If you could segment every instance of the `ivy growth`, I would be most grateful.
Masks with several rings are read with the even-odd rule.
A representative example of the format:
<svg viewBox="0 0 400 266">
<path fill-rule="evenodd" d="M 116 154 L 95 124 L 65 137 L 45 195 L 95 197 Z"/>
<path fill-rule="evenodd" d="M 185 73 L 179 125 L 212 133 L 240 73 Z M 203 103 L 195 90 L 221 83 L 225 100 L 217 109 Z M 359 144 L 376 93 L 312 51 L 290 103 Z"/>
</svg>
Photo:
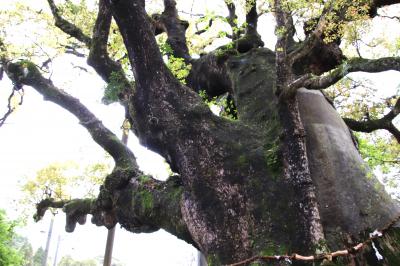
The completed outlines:
<svg viewBox="0 0 400 266">
<path fill-rule="evenodd" d="M 186 64 L 185 60 L 182 58 L 175 57 L 173 54 L 173 50 L 171 46 L 167 43 L 165 38 L 166 37 L 162 36 L 158 38 L 159 48 L 162 54 L 166 60 L 166 64 L 172 73 L 182 84 L 186 84 L 186 79 L 190 72 L 192 65 L 190 64 Z"/>
<path fill-rule="evenodd" d="M 237 120 L 237 110 L 233 100 L 231 99 L 227 93 L 221 96 L 209 97 L 206 92 L 205 90 L 200 90 L 199 93 L 200 96 L 213 112 L 218 115 L 231 120 Z"/>
<path fill-rule="evenodd" d="M 122 73 L 116 72 L 112 72 L 110 76 L 110 79 L 104 90 L 104 96 L 102 100 L 105 104 L 109 104 L 118 101 L 120 93 L 124 90 L 125 86 L 124 79 L 124 75 L 123 77 Z"/>
<path fill-rule="evenodd" d="M 186 84 L 186 78 L 189 74 L 191 69 L 191 64 L 186 64 L 183 58 L 178 58 L 172 55 L 168 58 L 167 68 L 168 67 L 171 71 L 172 73 L 181 83 Z"/>
</svg>

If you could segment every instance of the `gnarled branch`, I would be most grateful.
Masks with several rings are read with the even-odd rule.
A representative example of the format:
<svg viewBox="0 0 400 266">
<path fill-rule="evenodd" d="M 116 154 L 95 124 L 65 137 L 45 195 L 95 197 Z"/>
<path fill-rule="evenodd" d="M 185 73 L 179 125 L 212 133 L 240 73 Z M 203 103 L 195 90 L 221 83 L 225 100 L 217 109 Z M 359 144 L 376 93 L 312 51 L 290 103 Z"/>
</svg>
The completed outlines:
<svg viewBox="0 0 400 266">
<path fill-rule="evenodd" d="M 97 73 L 101 76 L 103 80 L 109 83 L 113 77 L 118 77 L 118 80 L 121 84 L 124 89 L 120 93 L 119 98 L 124 101 L 127 100 L 131 90 L 130 90 L 132 86 L 126 76 L 120 64 L 110 58 L 107 49 L 107 45 L 111 23 L 112 15 L 108 5 L 105 0 L 100 0 L 99 5 L 99 9 L 93 32 L 92 45 L 91 43 L 89 56 L 86 62 L 95 69 Z"/>
<path fill-rule="evenodd" d="M 257 35 L 258 14 L 257 11 L 257 4 L 256 6 L 257 1 L 255 0 L 247 0 L 246 3 L 246 5 L 250 5 L 250 8 L 246 15 L 246 30 L 245 34 L 253 35 Z"/>
<path fill-rule="evenodd" d="M 227 16 L 227 21 L 230 26 L 232 30 L 232 41 L 234 41 L 238 39 L 240 35 L 239 30 L 237 23 L 236 7 L 233 1 L 227 0 L 224 1 L 228 9 L 229 13 L 228 18 Z"/>
<path fill-rule="evenodd" d="M 36 214 L 34 215 L 34 219 L 36 222 L 42 219 L 44 215 L 49 208 L 58 209 L 62 209 L 66 214 L 66 223 L 65 230 L 68 232 L 73 232 L 76 226 L 76 223 L 83 224 L 86 222 L 86 218 L 87 214 L 100 215 L 101 211 L 96 211 L 94 207 L 95 205 L 95 199 L 83 199 L 61 200 L 58 201 L 51 198 L 48 198 L 43 200 L 36 205 Z"/>
<path fill-rule="evenodd" d="M 167 42 L 171 47 L 173 51 L 173 55 L 178 58 L 184 58 L 188 63 L 191 58 L 188 47 L 187 46 L 185 33 L 188 26 L 188 23 L 180 20 L 178 16 L 178 12 L 176 8 L 176 0 L 164 0 L 164 11 L 159 19 L 164 26 L 167 34 L 168 35 Z"/>
<path fill-rule="evenodd" d="M 159 181 L 141 173 L 141 175 L 133 176 L 125 187 L 120 189 L 110 197 L 109 192 L 102 186 L 100 189 L 100 193 L 97 199 L 83 199 L 61 200 L 58 201 L 51 198 L 45 199 L 37 204 L 37 211 L 34 218 L 37 221 L 41 219 L 49 208 L 62 209 L 66 214 L 66 232 L 73 232 L 77 223 L 82 224 L 86 223 L 86 215 L 91 214 L 93 219 L 90 221 L 98 226 L 105 226 L 111 229 L 116 223 L 120 223 L 126 230 L 136 233 L 148 233 L 156 231 L 162 228 L 183 240 L 196 246 L 190 234 L 182 217 L 180 207 L 183 190 L 180 178 L 176 176 L 171 176 L 165 181 Z"/>
<path fill-rule="evenodd" d="M 8 61 L 3 63 L 3 67 L 11 80 L 16 84 L 32 86 L 47 99 L 57 104 L 75 115 L 92 136 L 94 140 L 110 154 L 116 162 L 116 166 L 111 174 L 106 177 L 105 182 L 100 191 L 100 195 L 96 200 L 92 199 L 61 201 L 56 201 L 52 199 L 47 199 L 38 204 L 36 219 L 40 219 L 48 208 L 62 208 L 67 215 L 67 221 L 66 230 L 70 232 L 74 230 L 77 222 L 84 223 L 87 214 L 93 214 L 92 222 L 98 225 L 104 225 L 110 228 L 114 226 L 116 222 L 120 222 L 125 228 L 134 232 L 150 232 L 162 228 L 191 243 L 191 237 L 181 216 L 180 205 L 182 190 L 181 183 L 178 177 L 172 177 L 165 182 L 158 181 L 146 176 L 138 169 L 133 153 L 84 106 L 75 98 L 54 86 L 51 81 L 43 77 L 35 65 L 27 61 L 13 63 Z"/>
<path fill-rule="evenodd" d="M 331 69 L 341 62 L 343 58 L 339 46 L 341 37 L 340 30 L 334 29 L 335 40 L 326 43 L 323 37 L 333 35 L 329 32 L 333 29 L 329 29 L 328 25 L 340 25 L 340 23 L 345 23 L 355 19 L 348 15 L 348 10 L 356 7 L 354 2 L 350 1 L 346 1 L 338 7 L 333 1 L 327 1 L 320 17 L 312 20 L 312 23 L 316 22 L 312 30 L 306 33 L 307 37 L 303 43 L 296 49 L 290 53 L 290 60 L 291 64 L 295 64 L 297 62 L 301 62 L 301 60 L 313 53 L 316 49 L 324 51 L 330 60 L 328 64 L 331 67 L 326 67 L 322 70 L 325 71 Z M 380 0 L 376 0 L 371 2 L 365 1 L 364 5 L 369 5 L 367 10 L 362 9 L 358 11 L 361 18 L 368 17 L 375 17 L 377 8 L 398 3 L 398 0 L 382 1 Z M 310 71 L 313 73 L 321 74 L 321 71 Z M 356 5 L 361 5 L 358 2 Z M 334 26 L 337 28 L 340 26 Z M 304 62 L 300 63 L 304 65 Z"/>
<path fill-rule="evenodd" d="M 349 73 L 354 72 L 363 72 L 374 73 L 392 70 L 400 71 L 400 57 L 385 57 L 387 58 L 372 59 L 354 58 L 346 61 L 328 74 L 316 77 L 309 74 L 305 74 L 309 77 L 304 79 L 304 82 L 297 84 L 298 88 L 303 86 L 309 89 L 319 90 L 324 89 L 334 84 L 344 77 Z"/>
<path fill-rule="evenodd" d="M 154 30 L 154 34 L 157 35 L 166 32 L 167 34 L 167 42 L 171 47 L 172 51 L 172 55 L 178 58 L 184 58 L 187 64 L 191 59 L 186 41 L 186 37 L 185 34 L 189 24 L 187 21 L 181 20 L 179 18 L 175 0 L 164 0 L 164 10 L 162 14 L 153 14 L 150 19 L 152 25 Z"/>
<path fill-rule="evenodd" d="M 18 104 L 18 105 L 22 105 L 23 101 L 23 88 L 19 88 L 19 89 L 14 86 L 11 93 L 8 98 L 7 102 L 7 110 L 4 115 L 0 118 L 0 127 L 5 123 L 7 118 L 14 112 L 15 108 L 16 107 L 12 106 L 12 100 L 14 96 L 16 91 L 18 91 L 20 94 L 20 100 Z M 20 92 L 21 90 L 22 92 L 22 93 Z"/>
<path fill-rule="evenodd" d="M 395 117 L 400 113 L 400 98 L 398 98 L 395 105 L 391 110 L 391 111 L 381 118 L 380 119 L 372 120 L 369 119 L 365 121 L 357 121 L 353 119 L 348 118 L 344 118 L 344 120 L 350 129 L 356 131 L 369 133 L 376 130 L 384 129 L 390 132 L 395 137 L 400 145 L 400 131 L 396 128 L 392 122 Z"/>
<path fill-rule="evenodd" d="M 3 62 L 3 65 L 8 76 L 15 84 L 26 85 L 33 87 L 37 91 L 44 96 L 45 99 L 53 102 L 67 110 L 77 117 L 81 125 L 83 125 L 89 132 L 95 141 L 111 155 L 115 161 L 117 165 L 126 165 L 130 167 L 134 166 L 137 167 L 135 158 L 132 152 L 108 129 L 104 126 L 100 120 L 75 98 L 54 86 L 51 80 L 44 78 L 36 66 L 32 63 L 28 61 L 22 61 L 17 63 L 7 62 Z"/>
</svg>

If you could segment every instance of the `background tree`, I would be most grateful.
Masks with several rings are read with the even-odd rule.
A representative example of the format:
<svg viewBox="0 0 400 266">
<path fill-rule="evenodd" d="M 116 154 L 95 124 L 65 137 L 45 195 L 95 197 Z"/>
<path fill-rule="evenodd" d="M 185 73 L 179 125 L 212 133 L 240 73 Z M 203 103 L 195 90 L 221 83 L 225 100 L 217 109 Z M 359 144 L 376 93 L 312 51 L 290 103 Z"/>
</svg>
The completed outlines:
<svg viewBox="0 0 400 266">
<path fill-rule="evenodd" d="M 105 176 L 109 171 L 109 166 L 105 163 L 96 163 L 85 166 L 79 166 L 75 163 L 71 162 L 65 163 L 53 163 L 37 171 L 35 178 L 28 178 L 22 185 L 22 190 L 24 195 L 20 202 L 27 213 L 35 206 L 44 201 L 50 200 L 59 201 L 67 201 L 77 197 L 95 197 L 96 190 L 99 184 L 101 184 Z M 46 245 L 42 259 L 43 261 L 41 265 L 48 265 L 47 261 L 54 223 L 54 217 L 52 217 L 50 223 Z M 57 209 L 52 209 L 51 211 L 53 216 L 57 215 Z"/>
<path fill-rule="evenodd" d="M 23 259 L 21 265 L 28 266 L 33 266 L 33 249 L 31 244 L 27 238 L 19 235 L 14 235 L 12 242 L 12 246 L 16 248 L 21 255 Z"/>
<path fill-rule="evenodd" d="M 104 102 L 118 100 L 126 109 L 126 115 L 141 143 L 165 158 L 174 173 L 165 181 L 160 181 L 139 171 L 134 154 L 78 100 L 54 85 L 49 74 L 45 73 L 50 58 L 43 62 L 31 55 L 15 51 L 6 29 L 2 47 L 2 67 L 14 84 L 10 99 L 23 90 L 25 85 L 33 87 L 47 99 L 61 106 L 76 116 L 93 138 L 115 161 L 115 168 L 105 179 L 97 199 L 67 200 L 44 199 L 38 205 L 36 218 L 40 219 L 48 208 L 63 208 L 67 215 L 66 230 L 73 231 L 77 222 L 83 223 L 87 214 L 91 214 L 93 223 L 111 228 L 118 223 L 131 232 L 152 232 L 162 228 L 193 245 L 207 256 L 209 264 L 248 264 L 255 261 L 292 259 L 296 261 L 334 259 L 334 263 L 372 265 L 396 265 L 399 261 L 398 230 L 391 227 L 400 210 L 398 203 L 389 197 L 362 159 L 350 129 L 365 132 L 386 129 L 398 143 L 400 134 L 393 122 L 400 110 L 398 96 L 391 96 L 384 108 L 358 108 L 364 119 L 355 116 L 342 119 L 322 92 L 354 72 L 379 72 L 399 69 L 400 61 L 397 52 L 367 59 L 363 55 L 359 43 L 359 31 L 348 32 L 380 14 L 380 8 L 399 3 L 395 1 L 253 1 L 225 1 L 225 15 L 200 15 L 200 20 L 192 21 L 194 35 L 204 35 L 219 20 L 230 28 L 210 38 L 224 38 L 227 43 L 208 53 L 208 43 L 191 43 L 186 34 L 191 32 L 190 23 L 181 19 L 175 0 L 167 0 L 151 15 L 148 1 L 137 0 L 99 1 L 97 14 L 84 2 L 66 1 L 60 4 L 47 0 L 57 28 L 70 37 L 61 41 L 66 52 L 87 57 L 88 64 L 107 82 Z M 273 50 L 266 48 L 258 32 L 260 15 L 274 16 L 276 44 Z M 208 100 L 225 98 L 225 116 L 215 116 L 199 95 L 199 91 Z M 356 54 L 344 54 L 342 42 L 354 43 Z M 317 255 L 309 257 L 273 255 L 293 252 Z M 365 235 L 372 228 L 382 228 L 371 240 Z M 39 11 L 38 18 L 50 19 Z M 3 121 L 13 109 L 11 103 Z"/>
<path fill-rule="evenodd" d="M 67 256 L 62 257 L 59 263 L 58 262 L 58 266 L 94 266 L 98 265 L 95 260 L 88 260 L 80 261 L 74 260 L 71 256 L 67 255 Z"/>
<path fill-rule="evenodd" d="M 41 266 L 45 255 L 45 250 L 41 247 L 39 247 L 36 251 L 33 257 L 33 265 L 36 266 Z"/>
<path fill-rule="evenodd" d="M 8 220 L 4 211 L 0 209 L 0 264 L 6 266 L 18 265 L 22 265 L 23 261 L 23 257 L 21 253 L 14 247 L 13 242 L 14 237 L 15 239 L 16 234 L 14 230 L 16 225 L 14 222 Z"/>
</svg>

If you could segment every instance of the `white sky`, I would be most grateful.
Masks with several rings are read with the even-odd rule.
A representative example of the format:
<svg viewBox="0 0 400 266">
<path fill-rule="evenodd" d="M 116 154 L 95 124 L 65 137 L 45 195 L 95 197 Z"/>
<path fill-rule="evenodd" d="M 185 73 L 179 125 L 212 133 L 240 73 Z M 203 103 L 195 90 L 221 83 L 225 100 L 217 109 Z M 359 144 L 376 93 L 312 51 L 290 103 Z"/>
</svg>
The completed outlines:
<svg viewBox="0 0 400 266">
<path fill-rule="evenodd" d="M 25 177 L 34 176 L 35 172 L 53 162 L 76 161 L 82 163 L 93 163 L 103 160 L 105 153 L 91 138 L 84 128 L 79 125 L 77 119 L 61 108 L 52 103 L 44 101 L 40 95 L 30 88 L 26 87 L 25 91 L 24 104 L 13 114 L 8 118 L 7 122 L 0 130 L 0 208 L 6 209 L 11 216 L 15 217 L 18 213 L 14 208 L 14 201 L 20 197 L 19 193 L 18 181 Z M 117 229 L 113 255 L 127 265 L 195 265 L 197 251 L 192 247 L 170 235 L 162 231 L 154 234 L 133 234 Z M 117 104 L 106 106 L 101 104 L 102 90 L 104 83 L 86 66 L 85 62 L 72 56 L 64 56 L 59 58 L 54 62 L 52 79 L 56 85 L 77 97 L 109 127 L 118 136 L 122 135 L 120 128 L 123 118 L 123 109 Z M 88 225 L 78 227 L 72 235 L 64 232 L 64 219 L 61 214 L 56 220 L 50 257 L 54 256 L 54 251 L 58 234 L 62 236 L 59 259 L 66 254 L 72 254 L 76 259 L 85 258 L 91 258 L 103 255 L 106 236 L 106 228 L 97 228 L 88 221 Z M 136 155 L 143 170 L 151 173 L 161 178 L 166 176 L 166 171 L 163 166 L 163 160 L 139 145 L 137 140 L 131 133 L 129 141 L 129 145 Z M 40 231 L 47 232 L 50 217 L 46 216 L 44 220 L 36 224 L 31 224 L 20 233 L 30 238 L 35 248 L 45 244 L 47 234 Z M 386 89 L 380 91 L 386 94 L 393 93 L 400 82 L 399 73 L 389 72 L 382 75 L 375 74 L 371 76 L 377 85 Z M 259 23 L 266 46 L 273 49 L 275 40 L 273 36 L 273 18 L 262 16 Z M 206 6 L 210 11 L 222 9 L 223 5 L 222 1 L 197 1 L 193 8 L 194 13 L 204 13 Z M 0 116 L 3 112 L 7 98 L 12 86 L 6 78 L 0 82 Z M 46 0 L 40 1 L 24 1 L 38 8 L 47 8 Z M 192 1 L 180 1 L 179 9 L 190 10 Z M 90 73 L 86 73 L 73 68 L 73 64 L 88 68 Z M 0 9 L 4 8 L 3 4 L 11 4 L 16 0 L 1 0 Z M 398 29 L 389 28 L 398 35 Z"/>
</svg>

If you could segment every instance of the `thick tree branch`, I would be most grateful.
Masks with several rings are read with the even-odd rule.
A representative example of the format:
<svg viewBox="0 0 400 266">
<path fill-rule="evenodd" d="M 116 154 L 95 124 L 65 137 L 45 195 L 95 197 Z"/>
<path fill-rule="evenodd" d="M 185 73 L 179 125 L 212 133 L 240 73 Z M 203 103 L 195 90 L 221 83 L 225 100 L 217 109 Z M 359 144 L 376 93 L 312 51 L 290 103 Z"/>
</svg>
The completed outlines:
<svg viewBox="0 0 400 266">
<path fill-rule="evenodd" d="M 168 72 L 164 63 L 158 46 L 154 37 L 153 29 L 144 8 L 144 1 L 137 0 L 129 2 L 125 0 L 120 1 L 111 1 L 112 3 L 111 8 L 113 12 L 113 15 L 118 25 L 128 51 L 128 54 L 131 64 L 136 71 L 134 73 L 136 82 L 140 82 L 141 79 L 147 76 L 150 76 L 157 80 L 157 78 L 155 74 L 161 70 L 162 73 Z"/>
<path fill-rule="evenodd" d="M 229 12 L 227 19 L 228 24 L 231 26 L 232 32 L 232 41 L 234 41 L 238 39 L 240 35 L 239 28 L 237 22 L 236 7 L 232 0 L 224 0 Z"/>
<path fill-rule="evenodd" d="M 53 0 L 48 0 L 49 5 L 52 13 L 55 20 L 55 25 L 64 32 L 82 42 L 88 47 L 90 47 L 91 43 L 91 38 L 83 33 L 84 32 L 75 25 L 66 20 L 60 15 L 59 10 L 55 4 Z"/>
<path fill-rule="evenodd" d="M 331 9 L 332 8 L 327 6 L 324 10 L 318 21 L 318 22 L 315 27 L 307 37 L 301 45 L 301 46 L 294 50 L 289 54 L 291 64 L 294 64 L 295 62 L 308 55 L 311 51 L 318 43 L 318 41 L 321 41 L 322 35 L 327 23 L 326 18 L 327 13 L 331 10 Z"/>
<path fill-rule="evenodd" d="M 388 5 L 392 5 L 400 3 L 400 1 L 398 0 L 373 0 L 370 5 L 370 8 L 369 13 L 371 17 L 373 17 L 377 15 L 377 9 Z"/>
<path fill-rule="evenodd" d="M 344 118 L 344 120 L 349 127 L 351 129 L 355 131 L 370 133 L 370 132 L 381 129 L 384 129 L 392 133 L 400 145 L 400 131 L 396 128 L 392 122 L 395 117 L 400 113 L 400 98 L 398 98 L 395 105 L 390 112 L 380 119 L 372 120 L 369 119 L 365 121 L 357 121 L 353 119 L 348 118 Z"/>
<path fill-rule="evenodd" d="M 119 97 L 122 100 L 127 100 L 131 90 L 132 86 L 129 81 L 126 77 L 121 65 L 117 62 L 111 59 L 107 51 L 107 45 L 111 23 L 112 17 L 111 11 L 105 1 L 106 0 L 100 0 L 99 5 L 99 9 L 93 32 L 93 36 L 90 48 L 90 52 L 87 61 L 88 64 L 93 67 L 96 71 L 102 78 L 102 79 L 108 83 L 117 77 L 118 81 L 124 89 L 124 91 L 121 91 Z"/>
<path fill-rule="evenodd" d="M 176 148 L 180 144 L 183 150 L 190 149 L 188 140 L 195 140 L 198 134 L 203 134 L 205 129 L 201 126 L 197 126 L 190 135 L 186 134 L 188 127 L 192 128 L 193 123 L 204 124 L 205 128 L 208 123 L 215 123 L 212 113 L 204 104 L 199 96 L 183 85 L 174 77 L 164 63 L 154 36 L 154 32 L 146 13 L 143 1 L 118 0 L 112 3 L 113 15 L 121 31 L 130 61 L 136 70 L 135 75 L 136 88 L 134 96 L 131 100 L 131 116 L 141 143 L 166 158 L 173 171 L 178 171 L 177 165 L 180 160 L 175 157 L 179 155 Z"/>
<path fill-rule="evenodd" d="M 202 90 L 206 92 L 207 96 L 213 97 L 222 95 L 227 92 L 232 93 L 232 86 L 230 78 L 229 78 L 225 63 L 229 58 L 229 57 L 237 55 L 237 51 L 233 50 L 224 50 L 223 47 L 220 51 L 212 52 L 207 54 L 196 60 L 192 63 L 192 67 L 190 72 L 186 80 L 189 87 L 198 92 Z"/>
<path fill-rule="evenodd" d="M 81 104 L 79 100 L 73 97 L 62 90 L 58 89 L 51 81 L 43 77 L 38 69 L 33 63 L 26 61 L 15 63 L 3 61 L 3 65 L 7 74 L 14 84 L 27 85 L 32 87 L 37 91 L 44 96 L 44 98 L 57 104 L 70 112 L 78 118 L 80 122 L 89 132 L 95 141 L 111 155 L 115 161 L 117 165 L 125 165 L 130 167 L 134 166 L 137 167 L 134 155 L 112 132 L 103 125 L 101 121 L 82 104 Z"/>
<path fill-rule="evenodd" d="M 184 58 L 188 63 L 191 58 L 188 47 L 187 46 L 185 33 L 188 26 L 188 23 L 180 20 L 178 16 L 178 12 L 176 8 L 176 4 L 175 0 L 164 0 L 164 11 L 161 15 L 160 20 L 165 29 L 168 36 L 167 42 L 171 47 L 173 51 L 173 55 L 178 58 Z"/>
<path fill-rule="evenodd" d="M 246 5 L 250 5 L 250 8 L 246 15 L 246 30 L 245 34 L 253 35 L 257 35 L 258 14 L 257 11 L 257 1 L 255 0 L 247 0 L 246 3 Z"/>
<path fill-rule="evenodd" d="M 109 194 L 102 186 L 99 195 L 97 199 L 81 199 L 63 200 L 57 201 L 51 198 L 45 199 L 37 204 L 37 211 L 34 217 L 36 221 L 40 220 L 49 208 L 58 209 L 62 209 L 66 214 L 66 232 L 73 232 L 77 223 L 84 224 L 88 214 L 92 214 L 92 222 L 98 226 L 105 226 L 111 229 L 116 223 L 120 223 L 125 229 L 135 233 L 148 233 L 156 231 L 161 228 L 190 243 L 196 245 L 193 241 L 182 217 L 180 208 L 183 190 L 180 178 L 176 176 L 172 176 L 165 181 L 158 181 L 149 176 L 141 174 L 142 175 L 132 177 L 130 182 L 124 187 L 117 191 L 111 199 Z"/>
<path fill-rule="evenodd" d="M 44 215 L 49 208 L 56 209 L 62 209 L 66 214 L 66 223 L 65 230 L 68 232 L 73 232 L 75 228 L 77 223 L 82 224 L 86 223 L 86 218 L 87 214 L 97 215 L 101 215 L 99 210 L 95 210 L 95 199 L 81 199 L 63 200 L 57 201 L 51 198 L 47 198 L 38 203 L 36 207 L 36 214 L 34 215 L 34 219 L 36 222 L 42 219 Z"/>
<path fill-rule="evenodd" d="M 279 95 L 286 90 L 287 83 L 291 78 L 291 71 L 288 59 L 287 51 L 288 51 L 288 32 L 287 30 L 290 25 L 288 25 L 289 20 L 280 0 L 275 0 L 273 4 L 274 5 L 276 25 L 275 29 L 275 33 L 277 36 L 277 41 L 275 46 L 276 60 L 276 78 L 277 76 L 276 85 L 276 91 L 277 95 Z"/>
<path fill-rule="evenodd" d="M 55 87 L 51 81 L 44 78 L 32 63 L 24 61 L 19 63 L 3 62 L 3 66 L 10 79 L 16 84 L 31 86 L 44 96 L 46 100 L 52 101 L 75 115 L 92 136 L 94 140 L 110 154 L 116 162 L 116 166 L 112 173 L 108 175 L 97 199 L 72 200 L 68 201 L 56 201 L 52 199 L 47 199 L 38 204 L 36 219 L 40 219 L 48 208 L 62 208 L 67 215 L 66 230 L 70 232 L 74 230 L 76 223 L 84 223 L 87 214 L 93 214 L 92 222 L 98 225 L 104 225 L 110 228 L 114 226 L 116 222 L 120 222 L 126 228 L 134 232 L 150 232 L 162 228 L 191 243 L 191 237 L 181 216 L 180 205 L 182 191 L 180 179 L 172 176 L 167 182 L 157 181 L 148 176 L 144 176 L 138 168 L 133 153 L 84 106 L 75 98 Z"/>
<path fill-rule="evenodd" d="M 153 14 L 150 20 L 154 30 L 155 35 L 162 34 L 160 33 L 166 32 L 168 37 L 166 42 L 172 47 L 172 55 L 178 58 L 184 58 L 186 63 L 190 63 L 189 62 L 191 58 L 187 45 L 185 33 L 189 25 L 188 21 L 181 20 L 179 19 L 178 12 L 176 8 L 176 2 L 173 0 L 164 0 L 164 10 L 162 14 Z"/>
<path fill-rule="evenodd" d="M 90 51 L 87 61 L 89 65 L 93 67 L 103 80 L 109 83 L 113 78 L 118 80 L 118 81 L 124 89 L 119 95 L 120 100 L 125 101 L 131 92 L 131 88 L 132 86 L 128 80 L 120 64 L 117 62 L 111 59 L 107 51 L 107 45 L 112 17 L 111 12 L 105 0 L 101 0 L 99 3 L 99 9 L 95 24 L 93 31 L 93 37 L 91 38 L 83 34 L 81 29 L 80 29 L 75 25 L 63 18 L 53 0 L 48 0 L 49 5 L 55 20 L 55 24 L 60 30 L 81 42 L 83 42 Z"/>
<path fill-rule="evenodd" d="M 231 27 L 232 31 L 232 35 L 230 37 L 237 50 L 242 53 L 242 52 L 246 52 L 252 48 L 260 47 L 265 46 L 261 39 L 257 31 L 258 17 L 257 9 L 256 5 L 256 1 L 248 0 L 246 2 L 246 7 L 248 10 L 246 14 L 246 23 L 240 27 L 237 23 L 236 7 L 233 1 L 225 0 L 225 3 L 228 9 L 229 14 L 226 20 Z"/>
<path fill-rule="evenodd" d="M 120 195 L 117 200 L 115 209 L 118 221 L 123 227 L 130 231 L 135 233 L 146 232 L 154 232 L 161 228 L 167 231 L 181 239 L 196 246 L 192 239 L 181 214 L 181 209 L 183 189 L 180 177 L 176 176 L 169 177 L 165 182 L 156 180 L 147 175 L 143 175 L 138 178 L 131 181 L 127 187 L 120 191 Z"/>
<path fill-rule="evenodd" d="M 334 84 L 351 72 L 363 72 L 374 73 L 392 70 L 400 71 L 400 57 L 385 57 L 387 58 L 372 59 L 354 58 L 346 61 L 328 74 L 317 77 L 308 74 L 303 78 L 303 82 L 296 84 L 297 88 L 301 87 L 305 87 L 309 89 L 319 90 L 324 89 Z"/>
<path fill-rule="evenodd" d="M 300 47 L 290 53 L 291 65 L 310 54 L 314 49 L 319 47 L 322 43 L 326 45 L 328 49 L 333 44 L 340 44 L 340 32 L 339 28 L 341 24 L 348 22 L 355 19 L 361 19 L 367 17 L 374 17 L 378 8 L 388 5 L 399 3 L 400 1 L 396 0 L 376 0 L 371 2 L 367 1 L 363 3 L 355 3 L 351 1 L 346 1 L 338 6 L 334 1 L 326 1 L 322 14 L 317 20 L 316 24 L 311 31 L 307 28 L 306 33 L 307 37 Z M 335 40 L 331 41 L 325 42 L 324 37 L 329 35 L 336 35 Z M 347 11 L 354 8 L 358 13 L 351 16 Z M 327 25 L 337 25 L 332 29 L 328 29 Z M 368 7 L 367 9 L 359 8 L 363 4 Z M 337 49 L 338 48 L 332 47 L 331 48 Z"/>
</svg>

